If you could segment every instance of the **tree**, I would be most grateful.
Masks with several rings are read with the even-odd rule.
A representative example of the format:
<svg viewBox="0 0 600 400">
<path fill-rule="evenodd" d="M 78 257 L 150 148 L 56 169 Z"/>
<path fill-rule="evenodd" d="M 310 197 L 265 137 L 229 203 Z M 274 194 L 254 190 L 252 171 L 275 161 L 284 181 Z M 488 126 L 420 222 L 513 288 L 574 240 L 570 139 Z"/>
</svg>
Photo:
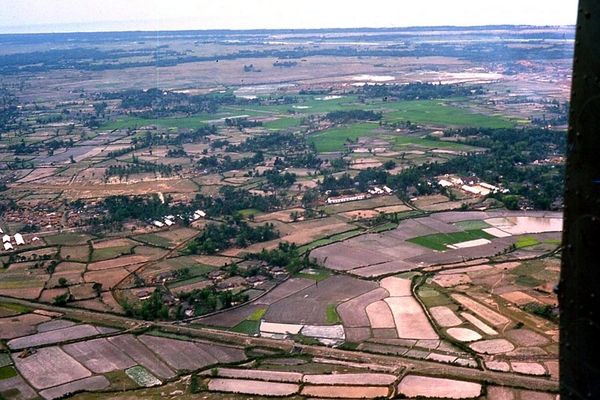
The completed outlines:
<svg viewBox="0 0 600 400">
<path fill-rule="evenodd" d="M 67 303 L 69 299 L 69 295 L 68 293 L 64 293 L 64 294 L 56 296 L 53 299 L 53 304 L 57 306 L 65 306 Z"/>
<path fill-rule="evenodd" d="M 58 279 L 58 283 L 60 287 L 66 287 L 68 282 L 66 278 L 62 277 Z"/>
</svg>

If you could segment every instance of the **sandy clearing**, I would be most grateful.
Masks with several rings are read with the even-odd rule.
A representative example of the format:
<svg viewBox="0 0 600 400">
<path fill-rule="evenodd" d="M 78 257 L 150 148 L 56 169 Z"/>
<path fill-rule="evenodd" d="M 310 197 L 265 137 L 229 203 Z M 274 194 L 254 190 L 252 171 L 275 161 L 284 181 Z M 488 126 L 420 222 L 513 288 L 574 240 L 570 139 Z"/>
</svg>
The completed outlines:
<svg viewBox="0 0 600 400">
<path fill-rule="evenodd" d="M 284 396 L 282 397 L 293 395 L 299 391 L 299 384 L 269 382 L 252 380 L 244 380 L 220 378 L 214 378 L 209 381 L 208 386 L 208 391 L 215 391 L 253 395 L 268 396 Z"/>
<path fill-rule="evenodd" d="M 471 323 L 480 330 L 487 335 L 489 335 L 493 336 L 499 334 L 495 330 L 476 317 L 471 314 L 462 311 L 461 316 Z"/>
<path fill-rule="evenodd" d="M 300 395 L 323 398 L 338 398 L 345 399 L 366 398 L 389 397 L 389 390 L 387 387 L 369 386 L 321 386 L 315 386 L 305 385 Z"/>
<path fill-rule="evenodd" d="M 342 340 L 345 338 L 344 333 L 344 329 L 343 325 L 318 326 L 312 325 L 306 325 L 302 328 L 301 333 L 305 336 L 309 336 L 309 337 L 330 339 L 337 340 Z"/>
<path fill-rule="evenodd" d="M 462 268 L 454 268 L 450 270 L 443 270 L 438 272 L 437 274 L 439 275 L 443 275 L 464 274 L 462 273 L 470 274 L 478 272 L 491 270 L 494 268 L 491 266 L 486 264 L 484 265 L 469 266 Z M 445 266 L 448 267 L 450 266 Z"/>
<path fill-rule="evenodd" d="M 489 322 L 493 325 L 497 326 L 501 326 L 509 323 L 510 321 L 508 318 L 492 310 L 478 302 L 472 299 L 460 294 L 452 294 L 451 297 L 463 306 L 467 308 L 476 314 Z"/>
<path fill-rule="evenodd" d="M 447 398 L 455 399 L 472 398 L 479 396 L 481 393 L 481 384 L 470 382 L 439 378 L 412 375 L 408 375 L 402 379 L 398 387 L 398 393 L 402 394 L 408 397 L 415 397 L 420 396 L 424 397 Z"/>
<path fill-rule="evenodd" d="M 455 243 L 452 245 L 448 245 L 448 247 L 453 248 L 467 248 L 479 246 L 491 243 L 491 241 L 487 239 L 477 239 L 463 242 Z"/>
<path fill-rule="evenodd" d="M 77 391 L 98 391 L 104 389 L 110 385 L 108 379 L 103 376 L 93 376 L 86 378 L 44 390 L 39 392 L 39 394 L 46 399 L 52 399 L 59 398 L 69 393 L 73 393 Z"/>
<path fill-rule="evenodd" d="M 120 267 L 112 268 L 108 270 L 90 271 L 85 273 L 83 277 L 86 283 L 101 283 L 103 286 L 104 291 L 113 287 L 120 281 L 128 275 L 129 275 L 129 271 L 127 269 Z"/>
<path fill-rule="evenodd" d="M 430 307 L 429 311 L 435 320 L 436 320 L 437 324 L 443 327 L 451 327 L 461 325 L 462 321 L 451 309 L 445 306 L 439 306 L 435 307 Z"/>
<path fill-rule="evenodd" d="M 478 342 L 472 343 L 469 347 L 475 351 L 482 354 L 497 354 L 509 352 L 514 350 L 514 345 L 510 342 L 505 339 L 493 339 L 491 340 L 486 340 Z"/>
<path fill-rule="evenodd" d="M 281 382 L 294 383 L 301 382 L 303 376 L 301 373 L 258 370 L 239 369 L 227 368 L 218 368 L 218 376 L 225 378 L 236 378 L 256 380 L 275 382 Z"/>
<path fill-rule="evenodd" d="M 260 332 L 272 333 L 281 334 L 298 334 L 304 325 L 297 324 L 293 324 L 275 323 L 267 322 L 263 320 L 260 325 Z"/>
<path fill-rule="evenodd" d="M 384 300 L 388 305 L 393 315 L 399 338 L 410 339 L 438 339 L 437 335 L 433 329 L 427 317 L 417 301 L 411 297 L 391 297 Z"/>
<path fill-rule="evenodd" d="M 378 301 L 368 305 L 366 308 L 366 312 L 370 323 L 371 328 L 376 329 L 396 328 L 393 315 L 388 305 L 385 301 Z"/>
<path fill-rule="evenodd" d="M 380 282 L 380 286 L 388 291 L 390 297 L 398 297 L 411 296 L 411 280 L 405 279 L 400 278 L 391 276 L 383 279 Z"/>
<path fill-rule="evenodd" d="M 431 280 L 435 283 L 442 287 L 446 288 L 464 284 L 469 284 L 472 282 L 470 277 L 466 274 L 444 274 L 442 275 L 438 274 Z"/>
<path fill-rule="evenodd" d="M 124 239 L 115 239 L 99 241 L 92 242 L 93 249 L 101 249 L 113 247 L 121 247 L 139 245 L 139 243 L 131 240 L 123 238 Z"/>
<path fill-rule="evenodd" d="M 511 362 L 511 367 L 514 372 L 531 375 L 546 375 L 546 370 L 543 365 L 537 363 L 529 362 Z"/>
<path fill-rule="evenodd" d="M 538 302 L 537 299 L 525 293 L 518 291 L 512 291 L 514 292 L 509 292 L 501 294 L 500 296 L 508 301 L 513 303 L 517 305 L 522 305 L 533 302 Z"/>
<path fill-rule="evenodd" d="M 91 376 L 92 373 L 58 347 L 47 347 L 38 349 L 37 353 L 27 358 L 14 358 L 15 365 L 24 378 L 36 389 L 44 389 Z"/>
<path fill-rule="evenodd" d="M 466 328 L 451 328 L 447 330 L 448 334 L 457 340 L 463 342 L 470 342 L 482 339 L 481 335 L 474 331 Z"/>
<path fill-rule="evenodd" d="M 390 385 L 395 382 L 397 378 L 396 375 L 371 373 L 339 373 L 337 374 L 328 374 L 308 375 L 304 375 L 303 382 L 316 385 L 362 385 L 368 386 L 370 385 L 377 386 L 381 385 L 386 386 Z"/>
</svg>

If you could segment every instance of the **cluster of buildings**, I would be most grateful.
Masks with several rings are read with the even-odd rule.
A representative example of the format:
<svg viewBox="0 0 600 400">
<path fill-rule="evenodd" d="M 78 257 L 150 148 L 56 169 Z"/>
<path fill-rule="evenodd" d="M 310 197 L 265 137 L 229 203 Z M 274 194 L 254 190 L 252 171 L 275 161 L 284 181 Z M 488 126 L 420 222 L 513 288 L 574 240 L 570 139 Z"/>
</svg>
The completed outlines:
<svg viewBox="0 0 600 400">
<path fill-rule="evenodd" d="M 447 179 L 442 179 L 438 181 L 438 185 L 445 188 L 452 187 L 456 187 L 464 192 L 475 195 L 481 196 L 485 196 L 491 193 L 508 193 L 509 189 L 503 189 L 481 181 L 475 176 L 471 176 L 462 178 L 458 177 L 452 177 L 446 176 Z"/>
<path fill-rule="evenodd" d="M 176 223 L 176 217 L 172 215 L 168 215 L 159 220 L 155 220 L 149 221 L 151 225 L 161 228 L 166 226 L 169 227 Z M 192 222 L 202 218 L 206 217 L 206 213 L 201 210 L 196 210 L 193 215 L 189 217 L 189 221 Z M 183 219 L 182 215 L 178 215 L 177 218 Z"/>
<path fill-rule="evenodd" d="M 363 200 L 372 196 L 377 195 L 391 195 L 395 192 L 392 189 L 384 185 L 383 188 L 375 187 L 368 189 L 366 194 L 362 193 L 351 195 L 339 196 L 333 197 L 329 197 L 325 200 L 327 204 L 336 204 L 359 200 Z"/>
<path fill-rule="evenodd" d="M 2 238 L 4 250 L 7 251 L 13 250 L 14 248 L 11 242 L 11 236 L 7 234 L 4 234 Z M 25 245 L 25 241 L 23 237 L 20 233 L 16 233 L 13 237 L 16 245 Z M 0 234 L 4 233 L 0 227 Z"/>
</svg>

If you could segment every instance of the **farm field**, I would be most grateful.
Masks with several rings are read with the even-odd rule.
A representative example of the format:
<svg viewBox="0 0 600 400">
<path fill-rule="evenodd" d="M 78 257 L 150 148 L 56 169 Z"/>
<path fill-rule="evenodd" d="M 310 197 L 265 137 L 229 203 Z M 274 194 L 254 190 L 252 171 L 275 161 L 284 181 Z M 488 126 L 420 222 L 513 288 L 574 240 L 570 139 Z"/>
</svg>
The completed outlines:
<svg viewBox="0 0 600 400">
<path fill-rule="evenodd" d="M 469 28 L 448 26 L 423 28 L 316 29 L 233 31 L 160 31 L 1 35 L 0 144 L 0 340 L 0 399 L 70 398 L 80 400 L 139 398 L 328 398 L 425 397 L 553 400 L 558 390 L 558 299 L 552 288 L 560 279 L 560 265 L 566 125 L 569 114 L 573 27 L 502 26 Z"/>
</svg>

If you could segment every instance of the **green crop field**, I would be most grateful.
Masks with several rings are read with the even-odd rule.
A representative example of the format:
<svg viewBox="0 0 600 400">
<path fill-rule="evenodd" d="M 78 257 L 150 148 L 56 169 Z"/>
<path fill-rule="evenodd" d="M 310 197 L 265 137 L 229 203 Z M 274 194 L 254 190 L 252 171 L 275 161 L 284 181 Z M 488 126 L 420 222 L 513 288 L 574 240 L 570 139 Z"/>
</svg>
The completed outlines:
<svg viewBox="0 0 600 400">
<path fill-rule="evenodd" d="M 166 238 L 155 234 L 145 234 L 137 236 L 133 239 L 149 244 L 161 247 L 168 248 L 175 246 L 173 242 Z"/>
<path fill-rule="evenodd" d="M 6 367 L 0 368 L 0 380 L 2 380 L 10 378 L 17 376 L 17 373 L 13 366 L 7 366 Z"/>
<path fill-rule="evenodd" d="M 469 220 L 465 221 L 462 221 L 453 223 L 453 225 L 458 227 L 464 230 L 473 230 L 489 228 L 491 227 L 489 224 L 484 221 L 480 220 Z"/>
<path fill-rule="evenodd" d="M 393 106 L 398 107 L 396 111 L 384 113 L 384 120 L 388 122 L 398 122 L 411 121 L 411 123 L 426 124 L 452 125 L 466 127 L 505 128 L 514 127 L 515 123 L 498 117 L 475 113 L 473 113 L 468 110 L 458 107 L 444 104 L 441 100 L 415 100 L 413 101 L 408 101 L 386 104 L 384 108 L 389 109 Z"/>
<path fill-rule="evenodd" d="M 359 124 L 354 124 L 343 127 L 334 128 L 319 132 L 308 136 L 307 140 L 314 143 L 318 152 L 322 153 L 338 151 L 344 150 L 344 144 L 347 139 L 354 140 L 366 136 L 378 136 L 381 134 L 370 132 L 374 129 L 378 129 L 378 125 L 373 123 L 361 123 Z"/>
<path fill-rule="evenodd" d="M 481 230 L 468 230 L 468 231 L 449 233 L 440 233 L 422 236 L 409 239 L 407 241 L 435 250 L 443 251 L 448 249 L 447 245 L 479 239 L 491 239 L 495 237 Z"/>
<path fill-rule="evenodd" d="M 267 310 L 262 308 L 257 310 L 256 310 L 252 315 L 247 318 L 248 320 L 253 321 L 260 321 L 260 320 Z"/>
<path fill-rule="evenodd" d="M 129 245 L 130 246 L 122 246 L 94 249 L 92 255 L 92 262 L 97 261 L 101 261 L 110 259 L 114 258 L 123 254 L 129 254 L 133 246 Z"/>
<path fill-rule="evenodd" d="M 259 332 L 260 325 L 260 321 L 250 320 L 244 320 L 229 330 L 239 333 L 244 333 L 248 335 L 253 335 Z"/>
<path fill-rule="evenodd" d="M 326 323 L 328 324 L 332 324 L 339 323 L 341 320 L 338 313 L 337 312 L 336 308 L 338 304 L 336 303 L 331 303 L 333 304 L 328 304 L 326 308 Z"/>
</svg>

